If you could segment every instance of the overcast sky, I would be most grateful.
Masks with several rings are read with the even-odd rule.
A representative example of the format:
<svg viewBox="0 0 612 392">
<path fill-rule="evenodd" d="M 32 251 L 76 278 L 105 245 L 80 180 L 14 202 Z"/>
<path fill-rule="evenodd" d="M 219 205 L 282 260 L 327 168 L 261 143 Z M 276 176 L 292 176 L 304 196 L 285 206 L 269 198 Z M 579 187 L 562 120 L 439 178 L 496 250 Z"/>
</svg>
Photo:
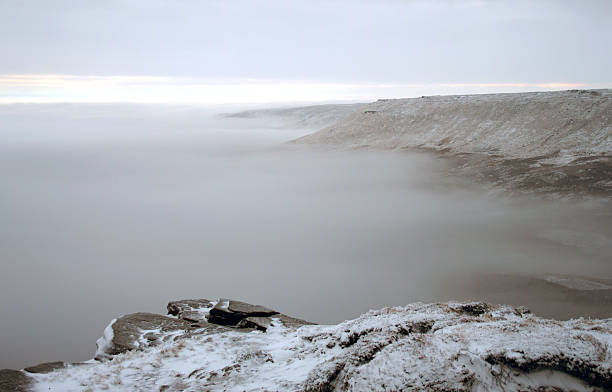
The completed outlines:
<svg viewBox="0 0 612 392">
<path fill-rule="evenodd" d="M 122 93 L 127 100 L 151 99 L 163 95 L 170 100 L 176 95 L 190 96 L 193 101 L 212 99 L 213 92 L 222 101 L 294 100 L 359 99 L 370 96 L 430 93 L 556 89 L 578 87 L 612 87 L 612 0 L 553 1 L 491 0 L 441 1 L 395 0 L 331 0 L 293 1 L 289 0 L 215 1 L 176 0 L 36 1 L 0 0 L 0 102 L 36 97 L 50 100 L 62 98 L 112 100 Z M 267 86 L 272 86 L 266 94 L 256 94 Z M 29 75 L 27 81 L 14 75 Z"/>
</svg>

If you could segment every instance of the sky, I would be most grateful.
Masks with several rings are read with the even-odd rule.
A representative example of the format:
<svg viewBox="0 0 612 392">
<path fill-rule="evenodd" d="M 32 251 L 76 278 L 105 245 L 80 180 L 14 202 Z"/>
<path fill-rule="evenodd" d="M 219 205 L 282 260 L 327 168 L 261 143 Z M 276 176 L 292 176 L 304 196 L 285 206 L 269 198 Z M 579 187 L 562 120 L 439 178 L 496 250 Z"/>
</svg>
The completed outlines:
<svg viewBox="0 0 612 392">
<path fill-rule="evenodd" d="M 489 0 L 313 0 L 309 1 L 275 0 L 194 1 L 128 0 L 91 1 L 67 0 L 0 0 L 0 103 L 23 102 L 166 102 L 217 103 L 358 100 L 419 95 L 612 87 L 612 0 L 561 1 Z"/>
</svg>

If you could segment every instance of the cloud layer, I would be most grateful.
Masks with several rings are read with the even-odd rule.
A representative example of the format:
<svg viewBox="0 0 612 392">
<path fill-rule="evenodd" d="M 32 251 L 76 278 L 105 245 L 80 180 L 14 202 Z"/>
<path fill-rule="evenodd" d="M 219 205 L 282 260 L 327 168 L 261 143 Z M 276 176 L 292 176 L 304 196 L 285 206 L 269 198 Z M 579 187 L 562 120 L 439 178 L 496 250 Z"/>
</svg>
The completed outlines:
<svg viewBox="0 0 612 392">
<path fill-rule="evenodd" d="M 344 0 L 322 1 L 265 0 L 207 1 L 125 1 L 85 2 L 66 0 L 51 0 L 42 2 L 3 2 L 0 8 L 0 46 L 2 50 L 1 74 L 30 74 L 181 77 L 221 81 L 246 79 L 350 84 L 379 82 L 395 84 L 478 83 L 612 83 L 612 52 L 607 50 L 612 39 L 612 24 L 608 23 L 612 10 L 612 2 L 603 0 L 567 1 L 500 0 L 496 1 L 402 1 Z"/>
</svg>

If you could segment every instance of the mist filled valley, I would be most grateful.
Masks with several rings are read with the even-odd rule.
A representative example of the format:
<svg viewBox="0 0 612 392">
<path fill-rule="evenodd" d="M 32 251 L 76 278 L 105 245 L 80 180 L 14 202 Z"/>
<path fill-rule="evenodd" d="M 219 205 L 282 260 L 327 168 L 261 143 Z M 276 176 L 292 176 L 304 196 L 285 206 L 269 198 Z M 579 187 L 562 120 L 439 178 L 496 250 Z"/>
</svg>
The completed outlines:
<svg viewBox="0 0 612 392">
<path fill-rule="evenodd" d="M 572 276 L 587 277 L 576 281 L 606 288 L 612 277 L 612 210 L 609 199 L 555 200 L 513 196 L 448 172 L 451 161 L 429 152 L 331 149 L 287 142 L 318 130 L 285 126 L 270 118 L 232 118 L 218 114 L 235 108 L 205 108 L 196 106 L 59 104 L 55 105 L 0 105 L 0 217 L 0 256 L 4 262 L 0 280 L 0 366 L 18 368 L 33 363 L 58 359 L 76 361 L 91 358 L 95 341 L 108 321 L 119 315 L 139 311 L 161 312 L 160 304 L 174 298 L 226 297 L 264 304 L 319 323 L 337 323 L 371 309 L 414 302 L 477 299 L 532 307 L 541 317 L 610 316 L 609 299 L 599 303 L 595 294 L 573 296 L 565 286 L 546 286 Z"/>
<path fill-rule="evenodd" d="M 0 392 L 364 392 L 612 391 L 612 50 L 612 0 L 448 0 L 248 0 L 114 1 L 35 0 L 0 2 Z"/>
</svg>

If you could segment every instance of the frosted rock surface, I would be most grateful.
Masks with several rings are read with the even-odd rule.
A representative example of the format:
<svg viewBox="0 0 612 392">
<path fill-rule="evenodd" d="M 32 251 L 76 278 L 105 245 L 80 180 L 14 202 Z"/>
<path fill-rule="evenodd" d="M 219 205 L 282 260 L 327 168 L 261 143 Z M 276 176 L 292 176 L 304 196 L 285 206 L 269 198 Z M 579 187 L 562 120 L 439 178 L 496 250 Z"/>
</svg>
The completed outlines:
<svg viewBox="0 0 612 392">
<path fill-rule="evenodd" d="M 371 311 L 355 319 L 335 325 L 307 325 L 290 328 L 272 316 L 265 333 L 257 330 L 247 332 L 231 329 L 221 332 L 188 334 L 151 346 L 137 348 L 114 356 L 110 361 L 96 362 L 33 376 L 36 390 L 79 391 L 83 390 L 138 391 L 264 390 L 275 391 L 430 391 L 553 390 L 602 391 L 612 389 L 612 319 L 556 321 L 538 318 L 523 308 L 473 302 L 463 303 L 414 304 Z"/>
</svg>

